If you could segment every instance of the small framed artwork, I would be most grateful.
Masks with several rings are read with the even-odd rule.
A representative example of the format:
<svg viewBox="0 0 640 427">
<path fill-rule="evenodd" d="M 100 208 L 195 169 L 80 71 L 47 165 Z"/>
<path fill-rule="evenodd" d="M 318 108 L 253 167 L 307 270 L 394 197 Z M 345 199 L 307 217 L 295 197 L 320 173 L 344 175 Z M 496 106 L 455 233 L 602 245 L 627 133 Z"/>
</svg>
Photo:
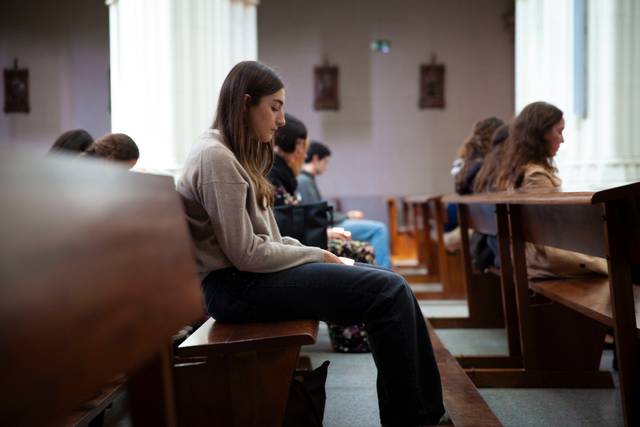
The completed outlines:
<svg viewBox="0 0 640 427">
<path fill-rule="evenodd" d="M 339 110 L 339 70 L 337 66 L 322 65 L 324 66 L 316 66 L 314 69 L 314 110 Z"/>
<path fill-rule="evenodd" d="M 4 100 L 5 98 L 4 109 L 4 113 L 30 113 L 29 98 L 28 75 L 28 69 L 19 69 L 18 66 L 17 60 L 15 60 L 13 69 L 4 69 Z"/>
<path fill-rule="evenodd" d="M 420 92 L 419 105 L 420 109 L 438 108 L 443 110 L 445 107 L 445 69 L 444 65 L 432 63 L 428 65 L 421 65 L 420 70 Z"/>
</svg>

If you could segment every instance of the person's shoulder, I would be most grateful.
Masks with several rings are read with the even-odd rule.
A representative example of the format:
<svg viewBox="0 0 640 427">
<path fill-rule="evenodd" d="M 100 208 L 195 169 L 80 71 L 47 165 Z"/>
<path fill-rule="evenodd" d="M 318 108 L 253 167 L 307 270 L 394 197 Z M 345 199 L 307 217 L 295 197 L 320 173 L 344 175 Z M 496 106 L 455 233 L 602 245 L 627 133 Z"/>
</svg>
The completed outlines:
<svg viewBox="0 0 640 427">
<path fill-rule="evenodd" d="M 197 161 L 200 167 L 207 177 L 206 181 L 214 181 L 234 183 L 237 182 L 246 182 L 244 170 L 231 150 L 223 141 L 221 136 L 217 130 L 209 129 L 200 136 Z"/>
<path fill-rule="evenodd" d="M 298 182 L 303 182 L 308 183 L 313 181 L 314 179 L 314 177 L 312 175 L 305 171 L 301 171 L 297 178 Z"/>
<path fill-rule="evenodd" d="M 527 164 L 524 169 L 523 184 L 522 186 L 526 189 L 534 190 L 535 189 L 556 188 L 561 185 L 561 180 L 553 171 L 539 164 Z"/>
</svg>

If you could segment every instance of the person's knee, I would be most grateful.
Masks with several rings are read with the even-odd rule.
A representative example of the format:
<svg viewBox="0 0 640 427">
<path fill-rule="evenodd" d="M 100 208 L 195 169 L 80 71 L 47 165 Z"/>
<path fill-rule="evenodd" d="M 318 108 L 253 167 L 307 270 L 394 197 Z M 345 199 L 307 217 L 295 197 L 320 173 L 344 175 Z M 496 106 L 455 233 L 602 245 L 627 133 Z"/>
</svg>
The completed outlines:
<svg viewBox="0 0 640 427">
<path fill-rule="evenodd" d="M 380 271 L 379 279 L 383 281 L 379 290 L 379 292 L 372 305 L 370 313 L 370 321 L 374 319 L 379 320 L 395 318 L 398 312 L 402 312 L 409 309 L 413 306 L 413 293 L 410 287 L 402 276 L 396 273 L 388 271 Z"/>
<path fill-rule="evenodd" d="M 380 235 L 386 236 L 388 233 L 387 226 L 383 223 L 378 221 L 374 221 L 373 223 L 372 221 L 372 227 L 374 231 L 375 234 Z"/>
<path fill-rule="evenodd" d="M 410 287 L 404 278 L 404 277 L 399 274 L 394 272 L 389 271 L 385 272 L 386 286 L 384 293 L 388 296 L 394 300 L 405 300 L 412 297 L 413 293 Z"/>
</svg>

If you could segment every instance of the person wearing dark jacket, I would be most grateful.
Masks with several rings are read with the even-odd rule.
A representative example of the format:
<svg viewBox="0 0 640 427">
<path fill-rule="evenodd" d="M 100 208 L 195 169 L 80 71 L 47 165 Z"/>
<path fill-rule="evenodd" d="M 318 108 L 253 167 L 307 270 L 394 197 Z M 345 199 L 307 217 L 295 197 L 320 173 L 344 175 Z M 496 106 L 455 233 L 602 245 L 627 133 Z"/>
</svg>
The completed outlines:
<svg viewBox="0 0 640 427">
<path fill-rule="evenodd" d="M 363 219 L 363 213 L 359 211 L 350 211 L 346 213 L 334 212 L 334 222 L 338 225 L 351 233 L 353 239 L 371 242 L 377 261 L 380 266 L 391 268 L 389 241 L 389 234 L 386 226 L 383 222 Z M 314 141 L 310 145 L 307 151 L 304 165 L 298 178 L 298 190 L 303 203 L 317 203 L 324 200 L 316 184 L 315 177 L 325 172 L 327 168 L 331 153 L 328 147 L 320 142 Z"/>
</svg>

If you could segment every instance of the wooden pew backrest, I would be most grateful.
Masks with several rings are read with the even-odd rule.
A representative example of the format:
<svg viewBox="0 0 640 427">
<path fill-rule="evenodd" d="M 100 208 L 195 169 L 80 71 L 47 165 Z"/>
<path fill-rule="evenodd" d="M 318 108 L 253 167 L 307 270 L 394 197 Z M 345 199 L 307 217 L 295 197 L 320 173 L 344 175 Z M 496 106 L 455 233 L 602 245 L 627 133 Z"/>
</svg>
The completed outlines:
<svg viewBox="0 0 640 427">
<path fill-rule="evenodd" d="M 191 246 L 181 206 L 171 178 L 137 174 L 105 162 L 79 158 L 49 156 L 4 149 L 0 151 L 0 234 L 4 237 L 0 249 L 0 372 L 4 384 L 0 393 L 0 419 L 10 425 L 53 423 L 71 411 L 73 407 L 119 374 L 133 372 L 170 344 L 171 336 L 184 325 L 198 318 L 202 312 L 201 294 L 191 254 Z"/>
</svg>

